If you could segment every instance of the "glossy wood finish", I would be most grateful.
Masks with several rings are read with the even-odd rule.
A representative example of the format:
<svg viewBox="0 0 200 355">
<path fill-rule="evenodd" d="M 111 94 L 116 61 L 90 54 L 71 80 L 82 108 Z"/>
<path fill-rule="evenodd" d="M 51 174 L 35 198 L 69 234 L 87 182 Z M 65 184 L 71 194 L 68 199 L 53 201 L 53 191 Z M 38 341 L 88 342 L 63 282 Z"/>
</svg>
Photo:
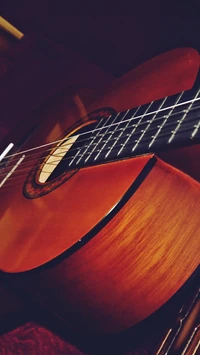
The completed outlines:
<svg viewBox="0 0 200 355">
<path fill-rule="evenodd" d="M 93 105 L 88 107 L 92 109 L 95 107 L 100 107 L 103 105 L 112 107 L 119 111 L 127 110 L 128 108 L 137 106 L 151 101 L 157 99 L 191 88 L 193 84 L 199 68 L 199 55 L 196 50 L 189 48 L 183 48 L 170 51 L 150 60 L 118 79 L 112 82 L 112 84 L 108 86 L 104 93 L 99 92 L 99 96 Z M 200 155 L 200 145 L 197 146 L 180 149 L 159 154 L 160 157 L 170 164 L 185 172 L 200 182 L 200 170 L 197 161 Z"/>
<path fill-rule="evenodd" d="M 1 270 L 9 272 L 17 272 L 29 270 L 41 265 L 51 260 L 62 253 L 85 236 L 98 223 L 102 220 L 124 195 L 128 188 L 137 177 L 149 159 L 149 157 L 143 157 L 121 162 L 120 164 L 114 163 L 98 166 L 94 168 L 87 168 L 81 170 L 60 187 L 44 197 L 31 200 L 24 197 L 22 191 L 24 180 L 23 174 L 17 189 L 9 188 L 2 193 L 6 202 L 9 201 L 9 205 L 3 204 L 0 208 L 1 221 L 0 226 L 1 235 L 5 237 L 2 241 L 0 253 L 0 266 Z"/>
<path fill-rule="evenodd" d="M 107 333 L 118 332 L 132 326 L 146 317 L 162 305 L 181 287 L 198 265 L 199 261 L 200 226 L 199 213 L 194 213 L 199 210 L 200 198 L 199 184 L 189 178 L 178 171 L 159 160 L 146 179 L 127 203 L 105 227 L 92 239 L 84 246 L 57 266 L 35 274 L 25 276 L 23 281 L 32 296 L 48 308 L 71 325 L 80 331 Z"/>
<path fill-rule="evenodd" d="M 56 92 L 67 88 L 68 95 L 78 91 L 80 86 L 86 88 L 84 95 L 88 95 L 92 88 L 107 85 L 114 77 L 102 69 L 76 54 L 71 52 L 70 49 L 65 49 L 45 40 L 33 35 L 25 35 L 22 41 L 16 43 L 9 37 L 5 37 L 1 32 L 0 37 L 0 50 L 1 54 L 0 75 L 0 102 L 1 106 L 0 129 L 0 150 L 1 152 L 9 141 L 18 142 L 27 131 L 41 119 L 40 115 L 35 114 L 32 121 L 30 112 L 45 100 Z M 5 286 L 2 278 L 0 278 L 0 316 L 2 321 L 1 328 L 5 325 L 3 319 L 13 313 L 21 312 L 23 305 L 18 299 L 16 295 Z M 7 205 L 11 201 L 6 201 L 6 197 L 0 193 L 1 206 Z M 1 232 L 1 225 L 0 228 L 0 238 L 7 238 Z M 9 220 L 10 225 L 15 222 Z M 73 101 L 77 101 L 75 95 Z M 12 75 L 9 74 L 12 69 Z M 80 89 L 81 93 L 84 90 Z"/>
<path fill-rule="evenodd" d="M 159 160 L 155 166 L 141 185 L 126 204 L 98 234 L 78 250 L 55 267 L 49 265 L 50 269 L 20 276 L 19 282 L 23 288 L 28 290 L 37 300 L 78 329 L 86 328 L 90 331 L 103 332 L 116 332 L 132 326 L 146 317 L 157 309 L 171 297 L 184 283 L 199 264 L 200 232 L 199 210 L 200 196 L 199 184 L 189 177 Z M 119 200 L 143 168 L 150 157 L 144 157 L 82 170 L 61 187 L 43 198 L 32 201 L 24 200 L 19 191 L 4 193 L 5 208 L 1 210 L 2 219 L 0 226 L 3 235 L 0 266 L 4 271 L 15 272 L 28 269 L 46 262 L 61 253 L 105 216 Z M 65 128 L 76 120 L 78 113 L 109 105 L 120 111 L 191 87 L 195 79 L 199 66 L 199 57 L 196 51 L 189 49 L 180 49 L 154 59 L 114 83 L 97 99 L 91 104 L 80 95 L 70 101 L 66 101 L 65 92 L 36 112 L 39 117 L 48 117 L 48 123 L 38 136 L 31 141 L 37 144 L 49 141 L 60 134 Z M 65 207 L 69 213 L 64 213 Z"/>
<path fill-rule="evenodd" d="M 142 64 L 137 68 L 132 70 L 123 76 L 115 80 L 102 91 L 98 90 L 98 96 L 96 96 L 96 100 L 90 105 L 90 109 L 105 106 L 111 106 L 117 111 L 123 111 L 133 107 L 138 106 L 169 95 L 191 88 L 193 84 L 199 68 L 199 54 L 196 50 L 189 48 L 180 48 L 168 52 L 158 56 Z"/>
</svg>

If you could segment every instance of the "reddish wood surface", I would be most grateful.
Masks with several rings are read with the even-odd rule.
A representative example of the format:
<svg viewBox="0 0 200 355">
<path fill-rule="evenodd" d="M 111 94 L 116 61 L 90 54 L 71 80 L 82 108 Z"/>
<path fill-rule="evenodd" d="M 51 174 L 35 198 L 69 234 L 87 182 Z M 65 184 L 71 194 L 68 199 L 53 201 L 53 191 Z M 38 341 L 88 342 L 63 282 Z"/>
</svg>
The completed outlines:
<svg viewBox="0 0 200 355">
<path fill-rule="evenodd" d="M 159 160 L 156 165 L 134 195 L 109 223 L 89 242 L 75 253 L 57 266 L 34 275 L 25 277 L 25 287 L 36 300 L 44 305 L 79 331 L 106 333 L 118 332 L 128 328 L 139 322 L 161 306 L 180 288 L 199 264 L 200 225 L 199 214 L 194 212 L 198 210 L 200 202 L 200 193 L 199 184 Z"/>
<path fill-rule="evenodd" d="M 114 81 L 108 87 L 103 94 L 99 93 L 99 97 L 95 102 L 90 109 L 94 107 L 101 107 L 102 105 L 114 107 L 118 111 L 122 111 L 151 101 L 157 99 L 191 88 L 199 68 L 199 55 L 196 50 L 189 48 L 182 48 L 170 51 L 150 60 L 118 79 Z M 197 161 L 199 159 L 200 151 L 200 145 L 193 147 L 189 147 L 159 154 L 159 156 L 167 162 L 190 175 L 194 178 L 200 181 L 200 170 Z"/>
<path fill-rule="evenodd" d="M 1 79 L 0 86 L 0 102 L 1 106 L 0 129 L 0 152 L 4 149 L 7 143 L 11 141 L 16 142 L 28 131 L 33 124 L 37 124 L 42 117 L 36 114 L 34 117 L 35 121 L 32 122 L 30 113 L 33 108 L 37 107 L 45 100 L 58 91 L 64 88 L 70 93 L 82 91 L 81 87 L 85 88 L 84 96 L 88 96 L 92 89 L 106 85 L 113 79 L 112 75 L 73 52 L 69 49 L 65 49 L 38 37 L 26 35 L 17 45 L 11 41 L 9 52 L 7 47 L 8 45 L 1 33 L 0 44 L 1 59 L 0 68 L 0 75 Z M 3 317 L 11 312 L 21 310 L 23 306 L 14 293 L 11 293 L 1 281 L 0 288 L 0 297 L 1 301 L 0 314 Z M 8 204 L 1 194 L 1 206 Z M 0 226 L 0 235 L 3 237 L 2 231 Z M 75 95 L 73 101 L 77 100 Z"/>
<path fill-rule="evenodd" d="M 51 193 L 41 198 L 32 200 L 26 198 L 22 195 L 22 191 L 24 180 L 24 176 L 21 178 L 17 189 L 10 188 L 2 192 L 5 203 L 0 208 L 0 214 L 1 218 L 0 229 L 1 235 L 5 237 L 2 241 L 0 253 L 0 269 L 9 272 L 17 272 L 29 270 L 43 264 L 59 255 L 75 243 L 91 230 L 118 202 L 141 171 L 149 159 L 149 157 L 143 157 L 125 161 L 120 164 L 114 163 L 98 166 L 94 168 L 90 168 L 82 169 L 67 182 Z"/>
<path fill-rule="evenodd" d="M 57 267 L 31 277 L 30 283 L 28 275 L 25 286 L 42 303 L 60 316 L 66 318 L 76 327 L 80 329 L 87 326 L 88 330 L 100 332 L 114 332 L 127 328 L 140 321 L 156 310 L 179 289 L 193 272 L 199 263 L 199 256 L 197 252 L 199 248 L 200 228 L 199 213 L 200 193 L 199 184 L 186 175 L 158 160 L 156 165 L 134 195 L 109 223 L 89 242 Z M 1 217 L 0 232 L 4 237 L 1 243 L 1 269 L 11 272 L 26 270 L 41 264 L 63 252 L 72 243 L 101 219 L 124 193 L 141 170 L 147 157 L 109 164 L 105 167 L 89 168 L 79 172 L 59 189 L 40 199 L 28 201 L 23 198 L 19 190 L 11 191 L 2 189 L 5 203 L 4 208 L 1 207 Z M 64 93 L 37 112 L 37 117 L 48 117 L 48 124 L 32 142 L 36 144 L 53 139 L 77 118 L 77 113 L 108 105 L 120 110 L 132 107 L 191 87 L 199 67 L 199 57 L 196 51 L 189 49 L 182 49 L 173 51 L 155 59 L 113 83 L 100 98 L 91 104 L 79 95 L 75 101 L 67 101 Z M 117 182 L 122 177 L 122 183 Z"/>
</svg>

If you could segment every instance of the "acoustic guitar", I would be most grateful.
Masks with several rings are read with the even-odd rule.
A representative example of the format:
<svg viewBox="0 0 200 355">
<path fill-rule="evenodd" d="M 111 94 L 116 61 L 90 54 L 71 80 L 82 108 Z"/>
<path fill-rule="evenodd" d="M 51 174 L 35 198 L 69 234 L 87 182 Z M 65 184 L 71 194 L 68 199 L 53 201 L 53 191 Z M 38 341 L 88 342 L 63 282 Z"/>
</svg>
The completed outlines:
<svg viewBox="0 0 200 355">
<path fill-rule="evenodd" d="M 10 275 L 11 279 L 41 304 L 76 329 L 96 333 L 115 333 L 133 326 L 153 313 L 180 289 L 198 267 L 200 246 L 200 220 L 199 215 L 200 197 L 199 172 L 200 114 L 200 90 L 198 78 L 199 54 L 192 48 L 174 50 L 153 59 L 115 81 L 103 92 L 93 95 L 69 95 L 63 92 L 53 97 L 34 112 L 29 118 L 31 122 L 37 122 L 25 135 L 22 126 L 1 144 L 0 166 L 1 170 L 0 190 L 1 194 L 0 217 L 0 269 Z"/>
</svg>

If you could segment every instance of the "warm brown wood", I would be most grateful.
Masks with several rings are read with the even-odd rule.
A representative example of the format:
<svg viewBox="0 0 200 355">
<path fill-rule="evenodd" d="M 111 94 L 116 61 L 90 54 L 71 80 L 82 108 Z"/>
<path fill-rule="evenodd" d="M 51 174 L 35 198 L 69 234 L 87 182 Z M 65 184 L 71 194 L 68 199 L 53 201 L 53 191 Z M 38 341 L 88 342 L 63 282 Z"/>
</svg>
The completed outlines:
<svg viewBox="0 0 200 355">
<path fill-rule="evenodd" d="M 65 319 L 77 328 L 100 332 L 116 332 L 131 326 L 140 321 L 156 310 L 180 288 L 193 272 L 199 263 L 200 233 L 199 209 L 200 197 L 199 183 L 159 160 L 156 165 L 136 192 L 126 204 L 106 226 L 90 241 L 56 267 L 40 273 L 22 278 L 22 283 L 40 302 Z M 20 192 L 24 179 L 20 180 L 18 190 L 3 189 L 4 206 L 0 206 L 1 212 L 0 235 L 4 237 L 1 242 L 0 269 L 10 272 L 15 272 L 29 269 L 40 265 L 57 256 L 82 237 L 115 206 L 148 161 L 150 157 L 142 157 L 82 170 L 59 188 L 48 195 L 35 200 L 26 200 Z M 35 113 L 38 119 L 44 119 L 44 125 L 30 143 L 36 145 L 56 139 L 70 124 L 74 123 L 81 113 L 104 106 L 112 106 L 119 111 L 192 87 L 199 67 L 199 57 L 197 51 L 190 49 L 179 49 L 154 59 L 114 83 L 97 99 L 90 103 L 87 94 L 84 98 L 80 93 L 68 100 L 65 91 Z"/>
<path fill-rule="evenodd" d="M 166 302 L 184 283 L 199 264 L 200 234 L 200 221 L 198 212 L 200 201 L 200 193 L 199 184 L 168 165 L 159 160 L 156 165 L 136 192 L 117 215 L 93 239 L 71 256 L 57 266 L 26 279 L 26 287 L 37 300 L 68 322 L 78 330 L 92 332 L 117 332 L 132 326 L 146 317 Z"/>
<path fill-rule="evenodd" d="M 0 266 L 1 270 L 9 272 L 16 272 L 25 271 L 39 266 L 52 259 L 66 250 L 80 239 L 94 227 L 113 207 L 122 197 L 128 188 L 137 177 L 149 159 L 149 157 L 142 157 L 131 160 L 124 161 L 119 164 L 113 163 L 85 169 L 81 170 L 67 182 L 51 193 L 42 198 L 33 200 L 27 199 L 22 195 L 22 191 L 24 180 L 24 176 L 18 180 L 18 189 L 13 189 L 12 186 L 4 192 L 5 203 L 0 206 L 0 214 L 1 218 L 0 229 L 0 234 L 4 237 L 1 244 L 0 255 Z"/>
<path fill-rule="evenodd" d="M 118 111 L 122 111 L 135 106 L 149 102 L 153 100 L 157 99 L 191 88 L 199 68 L 199 55 L 196 50 L 189 48 L 183 48 L 170 51 L 150 60 L 129 72 L 125 75 L 112 82 L 103 93 L 99 92 L 99 96 L 90 109 L 94 107 L 101 107 L 102 105 L 114 107 Z M 196 163 L 199 158 L 200 152 L 200 145 L 196 146 L 179 149 L 172 151 L 158 154 L 159 156 L 167 162 L 185 172 L 200 182 L 200 170 L 198 164 Z"/>
<path fill-rule="evenodd" d="M 25 133 L 34 125 L 38 123 L 37 118 L 42 119 L 39 115 L 34 115 L 35 121 L 31 121 L 31 117 L 30 112 L 42 102 L 54 93 L 64 88 L 69 88 L 67 93 L 75 93 L 79 91 L 78 87 L 85 87 L 84 96 L 90 94 L 92 88 L 96 88 L 103 85 L 107 85 L 113 78 L 112 74 L 107 73 L 102 69 L 76 54 L 69 49 L 65 49 L 43 39 L 31 35 L 24 36 L 23 40 L 16 44 L 12 39 L 0 32 L 0 53 L 1 57 L 0 74 L 1 79 L 0 86 L 0 104 L 1 108 L 0 127 L 0 152 L 5 148 L 7 141 L 18 142 Z M 15 294 L 7 290 L 4 286 L 3 280 L 0 279 L 0 315 L 1 319 L 11 313 L 20 311 L 23 306 Z M 5 206 L 12 201 L 6 201 L 6 197 L 0 193 L 1 207 Z M 5 238 L 0 225 L 0 238 Z M 13 69 L 12 73 L 9 77 L 9 71 L 11 67 Z M 9 224 L 13 224 L 14 229 L 14 221 L 9 220 Z M 76 94 L 72 100 L 77 101 Z M 21 216 L 22 225 L 24 223 L 23 216 Z M 76 88 L 71 88 L 73 82 Z M 4 142 L 2 138 L 6 138 Z M 81 93 L 84 90 L 80 89 Z M 13 130 L 16 126 L 18 128 Z"/>
<path fill-rule="evenodd" d="M 138 67 L 132 70 L 123 76 L 115 80 L 102 91 L 97 90 L 96 99 L 92 106 L 91 104 L 89 109 L 105 106 L 110 106 L 116 109 L 116 111 L 122 111 L 151 101 L 157 99 L 191 88 L 193 84 L 199 68 L 199 54 L 196 50 L 189 48 L 182 48 L 173 50 L 158 56 L 142 64 Z"/>
</svg>

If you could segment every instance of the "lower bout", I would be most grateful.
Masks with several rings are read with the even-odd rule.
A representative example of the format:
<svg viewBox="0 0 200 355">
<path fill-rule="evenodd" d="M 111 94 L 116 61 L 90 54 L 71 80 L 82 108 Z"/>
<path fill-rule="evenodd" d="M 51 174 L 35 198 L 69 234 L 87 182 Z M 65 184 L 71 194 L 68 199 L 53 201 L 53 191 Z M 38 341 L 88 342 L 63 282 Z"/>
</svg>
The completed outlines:
<svg viewBox="0 0 200 355">
<path fill-rule="evenodd" d="M 140 186 L 115 216 L 87 243 L 74 253 L 55 266 L 49 264 L 47 268 L 19 276 L 19 283 L 24 289 L 47 308 L 78 330 L 94 333 L 116 333 L 131 327 L 140 322 L 154 312 L 175 294 L 193 273 L 199 263 L 197 252 L 199 247 L 200 229 L 200 223 L 198 213 L 200 198 L 199 184 L 185 175 L 167 165 L 158 159 L 157 163 Z"/>
</svg>

